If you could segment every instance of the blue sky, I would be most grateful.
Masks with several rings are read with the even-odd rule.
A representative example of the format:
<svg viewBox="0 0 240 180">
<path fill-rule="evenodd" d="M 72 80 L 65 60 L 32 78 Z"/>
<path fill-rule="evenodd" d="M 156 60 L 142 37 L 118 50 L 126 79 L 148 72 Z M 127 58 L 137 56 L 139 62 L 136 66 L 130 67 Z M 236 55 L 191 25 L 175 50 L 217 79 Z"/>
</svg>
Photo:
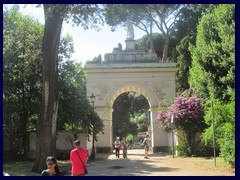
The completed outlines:
<svg viewBox="0 0 240 180">
<path fill-rule="evenodd" d="M 85 31 L 83 28 L 75 26 L 73 28 L 71 23 L 68 24 L 64 22 L 62 32 L 63 36 L 67 34 L 71 35 L 73 37 L 75 54 L 74 52 L 72 59 L 76 59 L 77 62 L 81 62 L 85 63 L 86 60 L 92 59 L 100 54 L 102 55 L 102 58 L 104 58 L 104 54 L 111 53 L 114 47 L 117 47 L 118 43 L 121 43 L 124 50 L 125 46 L 125 40 L 127 36 L 126 28 L 118 26 L 117 31 L 111 32 L 111 27 L 105 25 L 99 32 L 95 30 L 91 29 Z M 41 23 L 44 24 L 44 14 L 42 8 L 36 8 L 36 5 L 30 4 L 25 6 L 25 8 L 21 8 L 21 12 L 26 15 L 28 15 L 36 19 Z M 141 38 L 145 34 L 143 31 L 139 30 L 134 26 L 135 39 Z M 25 5 L 20 5 L 22 7 Z"/>
</svg>

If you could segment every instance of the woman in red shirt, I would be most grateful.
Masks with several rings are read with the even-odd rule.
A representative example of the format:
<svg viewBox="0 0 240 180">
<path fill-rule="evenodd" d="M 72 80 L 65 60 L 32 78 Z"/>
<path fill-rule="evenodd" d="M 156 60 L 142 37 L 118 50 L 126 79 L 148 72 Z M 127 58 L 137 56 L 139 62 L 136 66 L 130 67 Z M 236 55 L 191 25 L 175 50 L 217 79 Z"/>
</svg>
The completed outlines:
<svg viewBox="0 0 240 180">
<path fill-rule="evenodd" d="M 84 166 L 86 166 L 87 158 L 88 160 L 88 155 L 87 150 L 81 147 L 81 142 L 78 140 L 77 139 L 74 143 L 75 147 L 76 148 L 72 150 L 70 154 L 70 159 L 72 166 L 72 176 L 83 176 L 85 175 L 85 171 Z"/>
</svg>

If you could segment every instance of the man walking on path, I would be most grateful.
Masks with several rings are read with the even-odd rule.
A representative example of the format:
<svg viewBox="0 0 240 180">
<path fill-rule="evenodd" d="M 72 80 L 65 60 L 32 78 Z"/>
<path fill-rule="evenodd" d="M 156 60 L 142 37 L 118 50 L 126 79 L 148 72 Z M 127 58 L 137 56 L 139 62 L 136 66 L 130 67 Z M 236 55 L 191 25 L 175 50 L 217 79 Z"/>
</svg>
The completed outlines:
<svg viewBox="0 0 240 180">
<path fill-rule="evenodd" d="M 144 138 L 142 145 L 146 146 L 145 147 L 145 152 L 144 157 L 145 159 L 149 159 L 148 154 L 149 149 L 151 140 L 148 134 L 145 136 L 145 140 Z"/>
<path fill-rule="evenodd" d="M 126 138 L 123 138 L 123 141 L 121 146 L 123 151 L 123 158 L 127 158 L 127 152 L 128 146 L 129 146 L 127 141 Z"/>
<path fill-rule="evenodd" d="M 85 171 L 84 166 L 86 166 L 86 162 L 88 158 L 88 155 L 87 150 L 81 147 L 81 142 L 78 140 L 77 139 L 74 143 L 75 147 L 76 148 L 72 150 L 70 154 L 70 159 L 72 166 L 72 171 L 71 175 L 74 176 L 83 176 L 85 175 Z"/>
<path fill-rule="evenodd" d="M 119 158 L 119 154 L 120 152 L 119 153 L 121 145 L 120 139 L 121 138 L 117 137 L 115 143 L 114 141 L 115 150 L 116 158 Z"/>
</svg>

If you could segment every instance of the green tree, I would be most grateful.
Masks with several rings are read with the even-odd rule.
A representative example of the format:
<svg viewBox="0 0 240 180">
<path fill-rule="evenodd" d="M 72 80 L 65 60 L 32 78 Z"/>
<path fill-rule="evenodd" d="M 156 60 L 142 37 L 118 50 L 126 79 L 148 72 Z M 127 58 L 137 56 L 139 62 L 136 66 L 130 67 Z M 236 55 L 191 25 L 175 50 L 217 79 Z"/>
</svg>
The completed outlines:
<svg viewBox="0 0 240 180">
<path fill-rule="evenodd" d="M 56 128 L 57 124 L 58 100 L 58 55 L 60 39 L 61 32 L 63 20 L 69 21 L 68 20 L 72 19 L 73 23 L 77 25 L 81 25 L 84 29 L 88 29 L 90 27 L 97 28 L 101 22 L 101 14 L 103 9 L 98 6 L 100 5 L 86 4 L 43 4 L 44 11 L 45 21 L 43 41 L 42 52 L 43 50 L 43 81 L 42 104 L 40 118 L 38 126 L 38 135 L 36 159 L 32 171 L 37 172 L 41 172 L 45 167 L 45 159 L 49 154 L 54 155 L 56 154 Z"/>
<path fill-rule="evenodd" d="M 107 5 L 106 10 L 106 14 L 105 19 L 108 24 L 114 27 L 118 25 L 123 25 L 128 20 L 137 27 L 142 30 L 147 34 L 150 44 L 150 49 L 155 52 L 152 36 L 152 29 L 154 24 L 159 30 L 164 38 L 163 53 L 161 58 L 163 62 L 166 62 L 168 58 L 168 52 L 170 37 L 170 31 L 175 21 L 178 17 L 179 10 L 181 9 L 183 5 L 177 4 L 139 4 L 135 5 L 129 4 L 127 5 Z"/>
<path fill-rule="evenodd" d="M 137 124 L 137 130 L 138 132 L 136 133 L 141 132 L 146 132 L 148 131 L 149 121 L 150 121 L 148 115 L 149 114 L 143 113 L 136 113 L 135 111 L 134 115 L 131 116 L 131 122 L 133 122 Z M 138 134 L 133 134 L 136 135 Z"/>
<path fill-rule="evenodd" d="M 220 5 L 215 8 L 212 12 L 210 11 L 202 18 L 199 24 L 197 37 L 196 46 L 191 46 L 190 49 L 193 61 L 192 64 L 192 68 L 190 68 L 190 72 L 189 83 L 191 88 L 195 88 L 197 93 L 205 97 L 210 97 L 214 99 L 219 99 L 224 101 L 228 101 L 230 96 L 229 95 L 223 96 L 229 88 L 231 89 L 235 89 L 235 6 L 230 4 L 226 5 Z"/>
<path fill-rule="evenodd" d="M 175 22 L 172 29 L 171 30 L 170 35 L 174 37 L 179 44 L 181 40 L 188 35 L 194 39 L 196 38 L 197 31 L 197 27 L 199 22 L 203 15 L 205 15 L 208 9 L 211 9 L 215 7 L 217 5 L 213 4 L 188 4 L 184 6 L 179 10 L 179 17 Z"/>
<path fill-rule="evenodd" d="M 127 98 L 129 102 L 130 105 L 129 110 L 130 114 L 133 115 L 136 113 L 140 113 L 142 114 L 146 112 L 149 108 L 149 104 L 146 98 L 142 95 L 138 93 L 134 92 L 129 92 Z"/>
<path fill-rule="evenodd" d="M 40 99 L 41 95 L 40 93 L 42 89 L 41 76 L 42 56 L 41 51 L 43 31 L 43 26 L 37 22 L 32 20 L 30 16 L 23 16 L 19 11 L 19 7 L 16 5 L 9 9 L 5 8 L 3 15 L 4 26 L 3 31 L 4 40 L 3 55 L 4 62 L 3 68 L 4 96 L 3 100 L 4 104 L 4 133 L 8 134 L 10 138 L 10 151 L 12 159 L 17 159 L 26 160 L 28 156 L 28 132 L 36 129 L 37 121 L 39 117 Z"/>
<path fill-rule="evenodd" d="M 65 37 L 61 38 L 60 42 L 59 53 L 59 107 L 57 121 L 57 130 L 72 130 L 73 136 L 75 139 L 78 131 L 82 131 L 87 133 L 88 139 L 94 130 L 95 135 L 103 131 L 103 123 L 101 119 L 93 109 L 88 100 L 86 96 L 86 71 L 82 68 L 82 64 L 78 63 L 73 63 L 75 62 L 70 60 L 71 56 L 74 51 L 73 45 L 73 41 L 72 36 L 68 35 Z M 97 135 L 93 138 L 97 139 Z"/>
<path fill-rule="evenodd" d="M 163 53 L 164 38 L 162 34 L 158 33 L 152 33 L 152 38 L 151 36 L 154 46 L 154 52 L 158 55 L 156 56 L 161 57 Z M 150 52 L 151 50 L 149 49 L 151 49 L 148 36 L 146 35 L 145 35 L 141 38 L 136 40 L 136 49 L 141 49 L 142 51 L 144 46 L 146 48 L 143 50 L 148 50 Z M 176 48 L 176 42 L 174 38 L 170 37 L 168 52 L 168 53 L 171 57 L 172 55 L 173 50 Z"/>
<path fill-rule="evenodd" d="M 94 131 L 96 135 L 103 130 L 103 123 L 101 119 L 93 109 L 89 101 L 86 97 L 86 73 L 81 64 L 72 62 L 68 60 L 63 63 L 61 63 L 59 77 L 59 105 L 58 120 L 57 129 L 72 130 L 73 136 L 75 136 L 77 132 L 82 131 L 87 132 L 88 136 Z M 97 139 L 97 136 L 94 138 Z"/>
<path fill-rule="evenodd" d="M 87 64 L 95 64 L 102 63 L 103 59 L 102 61 L 102 57 L 103 56 L 99 55 L 95 57 L 91 60 L 87 60 L 86 63 Z"/>
<path fill-rule="evenodd" d="M 12 158 L 15 159 L 17 158 L 26 159 L 28 150 L 28 132 L 36 129 L 39 118 L 39 108 L 40 108 L 42 81 L 42 60 L 41 51 L 43 31 L 44 27 L 40 24 L 33 21 L 31 17 L 20 15 L 18 6 L 13 6 L 11 10 L 5 9 L 4 14 L 4 88 L 4 132 L 10 136 L 10 142 Z M 103 124 L 99 116 L 97 115 L 89 104 L 85 94 L 86 90 L 86 74 L 79 64 L 75 64 L 69 61 L 71 57 L 72 52 L 74 52 L 72 39 L 68 34 L 65 38 L 61 38 L 60 42 L 58 58 L 59 58 L 59 78 L 60 86 L 59 90 L 60 94 L 59 99 L 60 114 L 58 117 L 57 129 L 69 129 L 69 125 L 73 125 L 79 127 L 77 130 L 84 130 L 90 135 L 94 131 L 96 135 L 100 132 L 103 130 Z M 61 108 L 67 105 L 63 102 L 73 102 L 74 99 L 74 104 L 77 107 L 72 106 L 71 108 Z M 67 116 L 73 114 L 82 118 L 74 119 L 74 123 L 69 123 L 72 119 Z M 64 101 L 61 98 L 63 97 Z"/>
<path fill-rule="evenodd" d="M 179 69 L 176 74 L 176 88 L 177 94 L 181 94 L 185 89 L 186 91 L 190 87 L 188 82 L 189 74 L 189 70 L 192 64 L 192 60 L 191 55 L 189 48 L 190 44 L 191 44 L 195 45 L 196 41 L 197 30 L 197 26 L 201 18 L 204 14 L 206 14 L 207 9 L 211 9 L 216 5 L 206 4 L 189 4 L 181 9 L 179 14 L 179 18 L 176 21 L 174 25 L 170 34 L 172 39 L 174 39 L 177 44 L 176 48 L 173 52 L 172 54 L 172 58 L 171 58 L 173 62 L 177 62 L 177 66 Z"/>
<path fill-rule="evenodd" d="M 59 66 L 61 66 L 61 63 L 65 61 L 70 60 L 72 56 L 72 53 L 76 52 L 74 50 L 74 46 L 73 39 L 71 35 L 67 34 L 65 37 L 61 37 L 60 41 L 59 52 L 58 56 L 59 60 Z"/>
<path fill-rule="evenodd" d="M 217 148 L 219 148 L 220 152 L 220 156 L 222 156 L 226 162 L 230 164 L 231 166 L 235 167 L 235 92 L 230 90 L 229 94 L 231 97 L 229 102 L 225 104 L 218 100 L 214 101 L 213 112 L 214 110 L 214 124 L 215 134 L 214 134 L 216 141 Z M 205 119 L 206 122 L 209 126 L 209 128 L 205 129 L 204 133 L 203 133 L 202 137 L 206 145 L 212 145 L 213 131 L 212 132 L 213 127 L 212 120 L 212 107 L 207 102 L 206 106 L 207 110 L 206 112 Z"/>
<path fill-rule="evenodd" d="M 125 24 L 127 20 L 131 22 L 133 25 L 137 27 L 143 31 L 147 34 L 147 38 L 149 42 L 150 48 L 150 52 L 154 53 L 155 51 L 154 45 L 152 37 L 153 29 L 153 21 L 146 16 L 145 7 L 145 5 L 137 4 L 108 4 L 106 7 L 106 11 L 105 20 L 108 24 L 112 26 L 112 30 L 115 30 L 116 26 L 119 25 L 126 26 Z M 142 46 L 145 47 L 145 46 L 146 45 Z"/>
<path fill-rule="evenodd" d="M 124 137 L 131 132 L 129 132 L 130 119 L 130 115 L 128 110 L 127 110 L 130 106 L 127 97 L 128 94 L 126 93 L 122 93 L 115 101 L 113 107 L 114 111 L 113 112 L 113 137 L 120 136 L 120 137 Z"/>
<path fill-rule="evenodd" d="M 162 58 L 162 62 L 167 62 L 169 58 L 170 59 L 168 55 L 168 51 L 170 39 L 170 33 L 173 26 L 175 22 L 179 17 L 180 9 L 186 5 L 176 4 L 154 4 L 149 6 L 149 10 L 153 12 L 154 12 L 154 16 L 151 16 L 151 18 L 155 24 L 162 34 L 164 38 L 164 45 Z"/>
<path fill-rule="evenodd" d="M 188 89 L 189 89 L 189 84 L 187 80 L 189 76 L 189 68 L 190 68 L 192 63 L 191 54 L 189 50 L 188 50 L 190 42 L 191 43 L 193 43 L 193 38 L 187 35 L 187 36 L 182 39 L 180 45 L 179 44 L 176 48 L 179 55 L 177 58 L 177 66 L 179 69 L 176 74 L 176 85 L 177 93 L 179 94 Z"/>
<path fill-rule="evenodd" d="M 234 129 L 235 125 L 235 114 L 234 110 L 235 106 L 234 102 L 235 98 L 235 94 L 233 93 L 235 90 L 235 5 L 231 4 L 220 4 L 212 10 L 209 10 L 205 16 L 201 20 L 198 26 L 198 30 L 196 46 L 191 46 L 190 50 L 193 60 L 189 80 L 190 87 L 195 88 L 196 93 L 205 98 L 213 101 L 216 123 L 215 121 L 216 141 L 220 149 L 220 153 L 226 161 L 235 166 L 235 153 L 234 149 L 235 143 Z M 212 132 L 210 128 L 205 131 L 204 136 L 205 142 L 210 139 Z M 212 111 L 208 107 L 205 119 L 209 125 L 210 117 Z"/>
</svg>

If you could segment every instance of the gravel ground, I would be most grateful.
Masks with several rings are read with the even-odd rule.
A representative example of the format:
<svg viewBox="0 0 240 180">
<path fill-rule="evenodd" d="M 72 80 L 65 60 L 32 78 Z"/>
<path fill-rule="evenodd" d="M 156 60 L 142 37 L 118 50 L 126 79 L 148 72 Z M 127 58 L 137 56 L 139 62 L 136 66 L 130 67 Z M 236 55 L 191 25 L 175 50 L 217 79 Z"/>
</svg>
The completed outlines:
<svg viewBox="0 0 240 180">
<path fill-rule="evenodd" d="M 208 159 L 188 158 L 165 156 L 154 154 L 150 154 L 148 159 L 143 159 L 144 149 L 135 149 L 133 150 L 128 150 L 128 159 L 123 159 L 121 151 L 120 159 L 116 158 L 114 154 L 109 155 L 111 156 L 103 155 L 98 154 L 101 160 L 94 161 L 89 163 L 88 172 L 88 176 L 235 176 L 235 171 L 229 167 L 221 166 L 217 161 L 217 165 L 215 168 L 213 159 Z"/>
</svg>

